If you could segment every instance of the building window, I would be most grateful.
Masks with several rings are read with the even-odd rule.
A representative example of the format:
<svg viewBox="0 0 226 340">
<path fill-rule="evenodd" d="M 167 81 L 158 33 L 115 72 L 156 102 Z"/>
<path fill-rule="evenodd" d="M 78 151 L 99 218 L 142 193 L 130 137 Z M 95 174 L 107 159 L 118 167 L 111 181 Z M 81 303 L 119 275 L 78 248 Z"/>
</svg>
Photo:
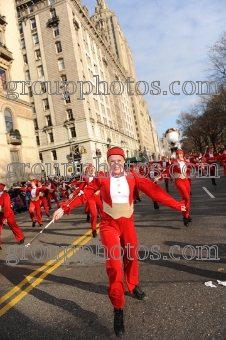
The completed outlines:
<svg viewBox="0 0 226 340">
<path fill-rule="evenodd" d="M 57 54 L 58 53 L 62 52 L 62 46 L 60 41 L 57 41 L 55 44 Z"/>
<path fill-rule="evenodd" d="M 29 97 L 32 97 L 33 95 L 32 91 L 31 86 L 28 86 L 28 91 Z"/>
<path fill-rule="evenodd" d="M 62 58 L 58 59 L 58 65 L 59 71 L 66 69 L 65 68 L 64 60 L 65 59 Z"/>
<path fill-rule="evenodd" d="M 57 155 L 56 150 L 53 150 L 51 151 L 52 155 L 52 160 L 57 160 Z"/>
<path fill-rule="evenodd" d="M 38 34 L 37 33 L 33 35 L 33 40 L 34 44 L 38 44 L 39 43 Z"/>
<path fill-rule="evenodd" d="M 57 17 L 56 12 L 55 8 L 54 10 L 53 8 L 51 11 L 51 16 L 52 18 L 56 18 Z"/>
<path fill-rule="evenodd" d="M 55 26 L 53 29 L 53 33 L 54 37 L 56 37 L 60 35 L 59 28 L 59 26 Z"/>
<path fill-rule="evenodd" d="M 23 34 L 23 27 L 21 22 L 19 25 L 19 33 L 22 34 Z"/>
<path fill-rule="evenodd" d="M 25 44 L 25 40 L 23 39 L 21 39 L 21 45 L 22 49 L 25 49 L 26 48 Z"/>
<path fill-rule="evenodd" d="M 37 119 L 34 119 L 34 124 L 35 130 L 38 130 L 38 124 Z"/>
<path fill-rule="evenodd" d="M 52 126 L 51 116 L 49 115 L 48 115 L 45 117 L 47 126 Z"/>
<path fill-rule="evenodd" d="M 68 120 L 72 120 L 73 118 L 73 114 L 72 109 L 68 109 L 67 112 L 67 118 Z"/>
<path fill-rule="evenodd" d="M 65 75 L 61 75 L 60 77 L 61 81 L 67 81 L 67 76 Z"/>
<path fill-rule="evenodd" d="M 31 14 L 34 10 L 33 5 L 29 5 L 29 11 Z"/>
<path fill-rule="evenodd" d="M 0 68 L 0 89 L 6 90 L 7 89 L 7 85 L 6 72 L 4 69 Z"/>
<path fill-rule="evenodd" d="M 19 162 L 19 152 L 17 151 L 10 151 L 11 161 L 14 162 Z"/>
<path fill-rule="evenodd" d="M 53 133 L 54 132 L 49 132 L 48 134 L 49 138 L 49 142 L 53 143 L 54 142 Z"/>
<path fill-rule="evenodd" d="M 5 109 L 4 111 L 4 115 L 6 127 L 7 132 L 9 133 L 11 129 L 12 130 L 13 128 L 13 122 L 12 115 L 9 109 Z"/>
<path fill-rule="evenodd" d="M 25 53 L 23 56 L 24 64 L 27 65 L 28 64 L 27 55 Z"/>
<path fill-rule="evenodd" d="M 51 5 L 55 3 L 55 0 L 49 0 L 49 4 Z"/>
<path fill-rule="evenodd" d="M 76 137 L 76 132 L 75 127 L 71 127 L 70 130 L 70 132 L 71 138 Z"/>
<path fill-rule="evenodd" d="M 26 81 L 30 81 L 31 79 L 30 80 L 30 75 L 29 70 L 26 70 L 25 73 L 25 77 Z"/>
<path fill-rule="evenodd" d="M 40 60 L 41 58 L 41 53 L 39 49 L 37 50 L 35 50 L 35 58 L 36 60 Z"/>
<path fill-rule="evenodd" d="M 43 99 L 43 106 L 44 110 L 48 110 L 49 108 L 49 103 L 47 98 L 45 99 Z"/>
<path fill-rule="evenodd" d="M 31 29 L 33 29 L 31 30 L 36 29 L 36 22 L 35 18 L 31 18 L 33 19 L 30 19 Z"/>
<path fill-rule="evenodd" d="M 39 147 L 40 145 L 40 139 L 38 135 L 36 135 L 36 142 Z"/>
<path fill-rule="evenodd" d="M 66 105 L 67 104 L 71 103 L 70 97 L 67 91 L 66 93 L 65 91 L 64 96 Z"/>
<path fill-rule="evenodd" d="M 46 86 L 45 82 L 41 82 L 40 84 L 41 90 L 41 94 L 46 93 Z"/>
<path fill-rule="evenodd" d="M 19 10 L 17 13 L 17 18 L 20 18 L 21 16 L 21 12 Z"/>
<path fill-rule="evenodd" d="M 41 65 L 37 67 L 38 72 L 38 76 L 40 77 L 44 76 L 43 66 Z"/>
<path fill-rule="evenodd" d="M 41 162 L 43 162 L 43 158 L 42 153 L 39 153 L 39 158 Z"/>
</svg>

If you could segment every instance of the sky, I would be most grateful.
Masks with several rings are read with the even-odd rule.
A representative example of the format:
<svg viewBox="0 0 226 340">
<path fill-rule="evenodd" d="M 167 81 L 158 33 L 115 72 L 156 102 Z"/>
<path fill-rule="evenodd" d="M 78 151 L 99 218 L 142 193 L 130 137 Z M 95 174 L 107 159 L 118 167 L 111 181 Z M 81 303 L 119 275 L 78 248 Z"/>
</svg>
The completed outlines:
<svg viewBox="0 0 226 340">
<path fill-rule="evenodd" d="M 206 70 L 208 59 L 207 55 L 209 47 L 211 46 L 218 40 L 225 29 L 226 24 L 225 17 L 225 1 L 219 0 L 189 0 L 185 1 L 179 0 L 106 0 L 108 7 L 114 11 L 132 52 L 138 81 L 146 81 L 152 91 L 151 83 L 158 80 L 160 84 L 161 93 L 156 95 L 146 94 L 144 97 L 148 104 L 149 113 L 155 123 L 160 138 L 169 127 L 176 127 L 176 120 L 179 114 L 187 110 L 193 105 L 199 102 L 199 96 L 195 94 L 189 95 L 192 88 L 188 82 L 183 91 L 183 87 L 186 81 L 194 81 L 197 90 L 199 85 L 195 81 L 203 81 L 208 80 L 208 74 Z M 89 9 L 90 16 L 94 13 L 96 0 L 82 0 L 82 5 L 86 5 Z M 175 81 L 180 81 L 180 85 L 175 83 L 174 90 L 180 95 L 174 95 L 169 92 L 169 85 Z M 168 91 L 164 96 L 163 91 Z M 153 94 L 159 91 L 153 90 Z M 183 94 L 186 90 L 188 94 Z"/>
</svg>

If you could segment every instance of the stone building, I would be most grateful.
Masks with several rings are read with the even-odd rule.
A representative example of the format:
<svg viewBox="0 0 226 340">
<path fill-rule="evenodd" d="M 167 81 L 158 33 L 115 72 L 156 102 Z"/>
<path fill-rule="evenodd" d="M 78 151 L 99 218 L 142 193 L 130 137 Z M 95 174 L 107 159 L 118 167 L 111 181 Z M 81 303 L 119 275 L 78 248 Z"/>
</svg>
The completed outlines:
<svg viewBox="0 0 226 340">
<path fill-rule="evenodd" d="M 82 162 L 94 162 L 93 157 L 99 157 L 101 162 L 106 162 L 105 154 L 108 148 L 115 145 L 123 147 L 128 158 L 138 155 L 139 149 L 146 147 L 151 155 L 152 142 L 148 143 L 151 131 L 147 131 L 149 116 L 145 100 L 138 94 L 131 96 L 127 93 L 127 78 L 135 79 L 135 73 L 131 52 L 121 32 L 124 48 L 112 48 L 100 28 L 98 19 L 107 8 L 105 1 L 97 1 L 95 14 L 90 18 L 88 8 L 84 6 L 77 0 L 15 0 L 16 5 L 24 67 L 23 68 L 27 83 L 24 87 L 24 92 L 28 92 L 33 109 L 33 116 L 35 127 L 35 132 L 41 163 L 65 163 L 73 155 L 75 160 L 82 159 Z M 113 27 L 119 27 L 114 14 Z M 117 37 L 115 45 L 117 47 Z"/>
<path fill-rule="evenodd" d="M 25 81 L 23 69 L 24 65 L 20 41 L 20 37 L 17 20 L 15 15 L 16 9 L 14 1 L 1 1 L 0 14 L 0 154 L 1 158 L 0 167 L 0 181 L 9 185 L 14 181 L 20 180 L 24 175 L 24 167 L 17 163 L 30 163 L 30 169 L 39 159 L 38 154 L 38 150 L 35 139 L 35 134 L 32 109 L 28 95 L 21 96 L 17 94 L 15 81 Z M 29 172 L 28 164 L 25 172 Z"/>
</svg>

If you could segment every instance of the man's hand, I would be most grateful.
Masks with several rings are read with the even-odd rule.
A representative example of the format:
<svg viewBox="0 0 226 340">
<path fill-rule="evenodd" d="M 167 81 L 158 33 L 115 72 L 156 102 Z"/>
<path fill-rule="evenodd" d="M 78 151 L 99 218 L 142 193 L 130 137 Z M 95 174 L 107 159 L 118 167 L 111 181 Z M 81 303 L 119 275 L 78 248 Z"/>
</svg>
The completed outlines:
<svg viewBox="0 0 226 340">
<path fill-rule="evenodd" d="M 54 221 L 55 221 L 61 218 L 64 214 L 64 210 L 61 208 L 60 208 L 53 213 L 53 217 Z"/>
<path fill-rule="evenodd" d="M 72 192 L 69 196 L 69 199 L 72 199 L 74 195 L 73 194 Z"/>
<path fill-rule="evenodd" d="M 181 211 L 186 211 L 186 207 L 185 206 L 181 206 Z"/>
<path fill-rule="evenodd" d="M 3 220 L 3 224 L 6 224 L 7 222 L 7 218 L 4 218 Z"/>
</svg>

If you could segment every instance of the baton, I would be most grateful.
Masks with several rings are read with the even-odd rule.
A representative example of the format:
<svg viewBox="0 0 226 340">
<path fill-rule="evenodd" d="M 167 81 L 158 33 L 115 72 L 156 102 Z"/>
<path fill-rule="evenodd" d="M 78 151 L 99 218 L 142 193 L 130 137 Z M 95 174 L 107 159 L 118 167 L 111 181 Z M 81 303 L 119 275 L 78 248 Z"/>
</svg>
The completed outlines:
<svg viewBox="0 0 226 340">
<path fill-rule="evenodd" d="M 30 246 L 31 243 L 46 229 L 53 223 L 54 223 L 54 219 L 52 219 L 37 235 L 28 243 L 24 246 L 26 247 Z M 69 208 L 70 203 L 72 203 L 75 199 L 85 193 L 81 190 L 80 191 L 77 195 L 73 197 L 69 200 L 67 206 L 62 210 L 65 211 L 68 206 Z"/>
</svg>

